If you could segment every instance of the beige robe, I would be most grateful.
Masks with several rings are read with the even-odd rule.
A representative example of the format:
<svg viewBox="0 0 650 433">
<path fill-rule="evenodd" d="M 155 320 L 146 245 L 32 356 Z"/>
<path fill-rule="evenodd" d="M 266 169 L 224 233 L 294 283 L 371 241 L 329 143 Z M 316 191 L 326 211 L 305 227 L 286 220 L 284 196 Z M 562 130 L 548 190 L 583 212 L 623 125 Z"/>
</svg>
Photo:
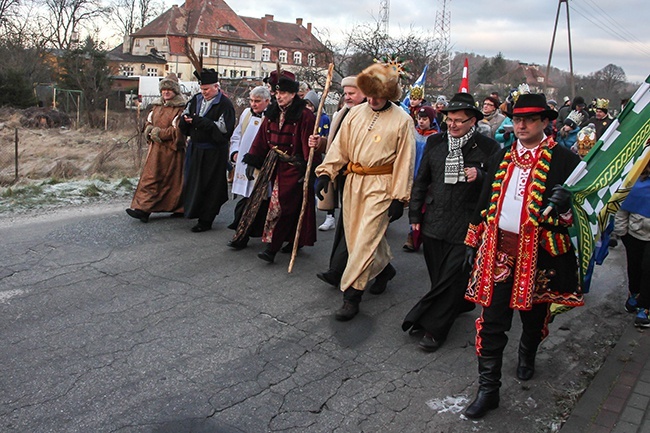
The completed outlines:
<svg viewBox="0 0 650 433">
<path fill-rule="evenodd" d="M 374 167 L 393 163 L 393 174 L 375 175 L 362 175 L 351 173 L 347 175 L 343 195 L 343 222 L 349 258 L 339 286 L 344 291 L 350 287 L 359 290 L 364 290 L 369 280 L 377 276 L 393 257 L 384 235 L 389 223 L 388 210 L 392 200 L 396 199 L 405 203 L 409 201 L 413 177 L 415 139 L 412 119 L 404 110 L 394 104 L 385 111 L 375 112 L 365 103 L 352 108 L 343 121 L 337 135 L 327 153 L 324 162 L 316 168 L 316 175 L 327 175 L 333 179 L 348 162 L 358 163 L 365 167 Z"/>
</svg>

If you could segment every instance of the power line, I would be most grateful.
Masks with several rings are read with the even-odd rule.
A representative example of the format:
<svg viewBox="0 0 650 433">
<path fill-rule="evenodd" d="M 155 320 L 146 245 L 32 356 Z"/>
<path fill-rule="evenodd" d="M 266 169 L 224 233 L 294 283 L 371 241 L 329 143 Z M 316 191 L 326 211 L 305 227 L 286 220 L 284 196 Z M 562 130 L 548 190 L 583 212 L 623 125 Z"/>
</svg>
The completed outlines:
<svg viewBox="0 0 650 433">
<path fill-rule="evenodd" d="M 645 56 L 650 56 L 650 49 L 647 48 L 643 42 L 627 31 L 621 30 L 620 26 L 616 31 L 609 24 L 605 22 L 597 15 L 593 15 L 590 11 L 579 8 L 575 6 L 575 0 L 569 7 L 575 12 L 591 23 L 597 28 L 607 32 L 614 37 L 630 44 L 630 46 Z M 635 40 L 631 40 L 629 36 L 625 36 L 621 33 L 628 33 Z M 607 16 L 607 14 L 604 10 L 602 15 Z M 619 26 L 616 22 L 614 25 Z"/>
</svg>

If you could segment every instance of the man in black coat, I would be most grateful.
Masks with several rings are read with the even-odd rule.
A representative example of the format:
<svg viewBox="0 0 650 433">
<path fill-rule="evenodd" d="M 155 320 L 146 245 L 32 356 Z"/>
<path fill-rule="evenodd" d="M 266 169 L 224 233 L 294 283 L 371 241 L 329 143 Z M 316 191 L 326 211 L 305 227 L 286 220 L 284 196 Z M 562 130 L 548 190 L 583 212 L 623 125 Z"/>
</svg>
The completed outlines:
<svg viewBox="0 0 650 433">
<path fill-rule="evenodd" d="M 467 93 L 458 93 L 450 101 L 447 107 L 441 110 L 446 114 L 447 132 L 433 135 L 428 138 L 419 170 L 413 184 L 409 209 L 409 219 L 413 230 L 420 230 L 423 240 L 424 255 L 431 282 L 431 289 L 408 313 L 402 325 L 403 330 L 412 333 L 425 332 L 418 345 L 422 350 L 430 352 L 437 350 L 445 339 L 457 316 L 464 311 L 472 310 L 475 306 L 463 299 L 469 278 L 469 268 L 464 266 L 465 249 L 464 240 L 473 211 L 477 204 L 485 174 L 485 164 L 490 156 L 500 150 L 497 142 L 479 133 L 476 124 L 484 115 L 475 105 L 473 97 Z"/>
<path fill-rule="evenodd" d="M 190 138 L 187 149 L 184 191 L 184 210 L 186 218 L 198 218 L 198 222 L 191 230 L 195 232 L 204 232 L 210 230 L 213 222 L 221 207 L 228 199 L 227 171 L 229 155 L 229 141 L 235 127 L 235 111 L 231 102 L 220 90 L 217 72 L 212 69 L 203 69 L 200 74 L 201 92 L 191 99 L 181 117 L 179 124 L 181 131 Z"/>
</svg>

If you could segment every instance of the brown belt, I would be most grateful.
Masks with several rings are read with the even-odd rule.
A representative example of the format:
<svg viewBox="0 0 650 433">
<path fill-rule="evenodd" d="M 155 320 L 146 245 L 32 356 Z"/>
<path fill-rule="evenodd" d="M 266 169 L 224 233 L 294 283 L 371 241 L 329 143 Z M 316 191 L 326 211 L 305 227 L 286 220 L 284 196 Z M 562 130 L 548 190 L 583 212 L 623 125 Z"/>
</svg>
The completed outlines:
<svg viewBox="0 0 650 433">
<path fill-rule="evenodd" d="M 379 166 L 371 167 L 366 167 L 362 166 L 358 163 L 349 162 L 346 170 L 343 175 L 346 175 L 352 173 L 363 175 L 376 175 L 391 174 L 393 171 L 393 164 L 391 163 Z"/>
<path fill-rule="evenodd" d="M 500 251 L 505 253 L 509 256 L 513 257 L 517 257 L 518 245 L 518 240 L 519 234 L 510 232 L 499 229 L 497 236 L 497 249 Z"/>
</svg>

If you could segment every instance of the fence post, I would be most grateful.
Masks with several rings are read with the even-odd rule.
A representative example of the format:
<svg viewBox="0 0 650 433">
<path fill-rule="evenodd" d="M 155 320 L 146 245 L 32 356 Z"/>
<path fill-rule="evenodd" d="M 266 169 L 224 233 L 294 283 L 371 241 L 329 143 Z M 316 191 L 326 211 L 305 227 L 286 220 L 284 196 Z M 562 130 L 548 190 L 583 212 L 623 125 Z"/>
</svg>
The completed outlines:
<svg viewBox="0 0 650 433">
<path fill-rule="evenodd" d="M 18 128 L 15 128 L 15 177 L 14 182 L 18 181 L 19 174 L 18 157 Z"/>
<path fill-rule="evenodd" d="M 108 122 L 108 108 L 109 102 L 108 98 L 106 98 L 105 103 L 105 131 L 107 130 Z"/>
</svg>

